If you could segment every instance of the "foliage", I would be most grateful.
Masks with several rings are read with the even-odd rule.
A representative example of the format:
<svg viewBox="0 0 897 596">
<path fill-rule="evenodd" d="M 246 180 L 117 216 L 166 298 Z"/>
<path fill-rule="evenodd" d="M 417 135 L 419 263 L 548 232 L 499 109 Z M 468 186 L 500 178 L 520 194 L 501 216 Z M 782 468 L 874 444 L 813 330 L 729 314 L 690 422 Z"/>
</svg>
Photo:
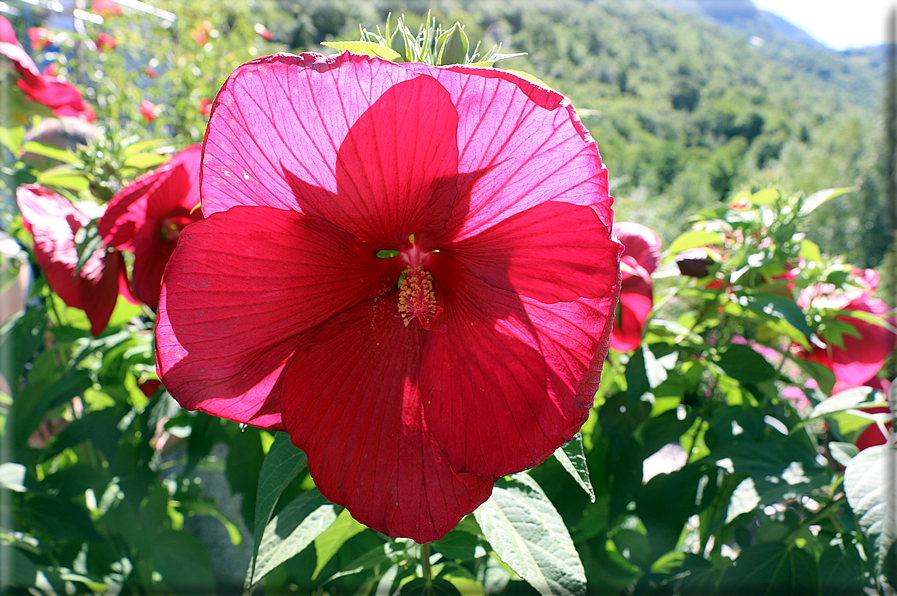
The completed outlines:
<svg viewBox="0 0 897 596">
<path fill-rule="evenodd" d="M 861 409 L 887 402 L 880 388 L 860 387 L 832 396 L 833 373 L 798 353 L 837 327 L 838 310 L 798 306 L 800 291 L 824 283 L 849 291 L 858 281 L 843 258 L 823 255 L 849 249 L 835 241 L 845 230 L 865 234 L 856 203 L 878 192 L 865 107 L 846 104 L 803 73 L 786 82 L 780 64 L 751 57 L 752 49 L 694 18 L 619 2 L 503 8 L 484 2 L 473 15 L 449 3 L 433 12 L 441 21 L 468 24 L 466 35 L 507 42 L 503 49 L 529 53 L 515 61 L 572 97 L 615 171 L 619 212 L 660 230 L 668 238 L 665 265 L 654 273 L 656 303 L 641 344 L 633 353 L 610 355 L 589 420 L 575 439 L 542 465 L 499 482 L 492 499 L 439 541 L 423 545 L 374 533 L 322 498 L 288 437 L 181 410 L 156 379 L 152 341 L 154 312 L 121 299 L 106 330 L 94 338 L 84 312 L 64 305 L 35 264 L 32 241 L 11 199 L 16 185 L 39 182 L 100 211 L 119 189 L 179 148 L 202 140 L 206 118 L 201 108 L 237 64 L 283 48 L 255 33 L 256 16 L 269 15 L 268 28 L 290 48 L 323 41 L 381 16 L 355 4 L 329 1 L 291 5 L 288 12 L 273 4 L 159 5 L 178 13 L 176 24 L 127 13 L 80 33 L 60 32 L 59 50 L 42 55 L 85 89 L 97 112 L 98 135 L 72 150 L 24 144 L 25 124 L 10 117 L 3 122 L 5 229 L 21 248 L 2 277 L 4 291 L 21 267 L 35 275 L 21 309 L 0 326 L 0 361 L 8 389 L 1 394 L 3 462 L 0 466 L 0 571 L 8 593 L 231 593 L 258 584 L 268 593 L 605 594 L 844 593 L 895 585 L 895 535 L 885 516 L 885 492 L 875 473 L 895 451 L 882 446 L 859 452 L 853 444 L 864 428 L 887 418 Z M 704 251 L 706 276 L 681 276 L 674 260 L 689 248 Z M 795 188 L 859 185 L 858 194 L 803 196 Z M 96 54 L 89 46 L 101 30 L 115 35 L 117 48 Z M 160 109 L 152 123 L 138 111 L 145 98 Z M 689 222 L 680 216 L 687 207 L 701 207 Z M 93 246 L 85 238 L 79 249 L 85 258 Z M 156 72 L 134 81 L 137 68 Z M 893 357 L 883 372 L 895 374 Z"/>
</svg>

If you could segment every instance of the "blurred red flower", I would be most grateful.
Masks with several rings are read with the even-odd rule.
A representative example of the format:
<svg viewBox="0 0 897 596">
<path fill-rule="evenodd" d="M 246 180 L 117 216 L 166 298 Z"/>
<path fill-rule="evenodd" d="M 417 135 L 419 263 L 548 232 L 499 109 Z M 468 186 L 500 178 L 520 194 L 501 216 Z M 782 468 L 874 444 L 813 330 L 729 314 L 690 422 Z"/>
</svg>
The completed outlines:
<svg viewBox="0 0 897 596">
<path fill-rule="evenodd" d="M 112 0 L 93 0 L 91 11 L 92 12 L 106 18 L 113 16 L 120 16 L 122 13 L 122 9 Z"/>
<path fill-rule="evenodd" d="M 199 105 L 200 111 L 203 116 L 208 117 L 211 115 L 211 110 L 212 102 L 206 98 L 201 98 Z"/>
<path fill-rule="evenodd" d="M 211 24 L 209 21 L 205 21 L 197 26 L 195 30 L 191 33 L 191 37 L 195 40 L 197 44 L 201 46 L 206 44 L 208 41 L 208 33 L 211 29 Z"/>
<path fill-rule="evenodd" d="M 17 40 L 12 26 L 4 17 L 0 16 L 0 53 L 10 59 L 15 69 L 23 77 L 16 82 L 24 93 L 27 99 L 48 106 L 56 116 L 76 116 L 89 121 L 95 120 L 94 110 L 84 103 L 81 93 L 71 84 L 41 73 L 34 62 Z"/>
<path fill-rule="evenodd" d="M 259 35 L 263 38 L 268 41 L 273 41 L 273 36 L 269 30 L 263 25 L 257 22 L 254 26 L 255 33 Z"/>
<path fill-rule="evenodd" d="M 619 352 L 628 352 L 636 348 L 640 343 L 644 327 L 653 305 L 653 289 L 650 275 L 660 265 L 661 241 L 654 231 L 640 224 L 628 222 L 622 222 L 612 226 L 619 241 L 624 245 L 621 263 L 622 278 L 619 305 L 619 313 L 610 338 L 610 348 Z"/>
<path fill-rule="evenodd" d="M 25 185 L 17 188 L 17 203 L 22 213 L 24 226 L 33 235 L 36 258 L 51 288 L 68 306 L 84 310 L 91 324 L 91 334 L 97 336 L 106 328 L 120 292 L 129 300 L 134 301 L 127 282 L 125 265 L 121 253 L 103 247 L 97 248 L 77 274 L 78 255 L 75 243 L 75 233 L 90 221 L 90 217 L 75 208 L 68 200 L 41 186 Z"/>
<path fill-rule="evenodd" d="M 153 122 L 157 117 L 159 113 L 159 108 L 149 101 L 144 99 L 141 103 L 139 111 L 143 115 L 144 119 L 147 124 Z"/>
<path fill-rule="evenodd" d="M 202 218 L 202 213 L 199 209 L 199 174 L 201 145 L 193 145 L 181 151 L 156 170 L 138 178 L 113 197 L 99 223 L 98 230 L 106 246 L 134 252 L 134 263 L 132 277 L 137 298 L 152 308 L 157 308 L 163 271 L 178 242 L 181 231 L 187 224 Z"/>
<path fill-rule="evenodd" d="M 101 32 L 98 36 L 95 42 L 98 51 L 102 52 L 115 49 L 117 44 L 115 40 L 112 36 L 105 32 Z"/>
<path fill-rule="evenodd" d="M 495 479 L 540 463 L 575 434 L 587 418 L 600 377 L 618 291 L 620 245 L 611 239 L 612 202 L 598 148 L 564 97 L 500 69 L 399 64 L 345 52 L 336 56 L 278 54 L 238 67 L 220 90 L 202 149 L 202 207 L 205 219 L 187 226 L 164 274 L 156 327 L 157 367 L 166 388 L 184 406 L 264 428 L 285 430 L 308 457 L 309 468 L 322 494 L 377 531 L 422 542 L 438 539 L 489 497 Z"/>
<path fill-rule="evenodd" d="M 27 30 L 27 35 L 31 42 L 32 49 L 40 51 L 51 45 L 53 36 L 51 32 L 44 27 L 32 27 Z"/>
</svg>

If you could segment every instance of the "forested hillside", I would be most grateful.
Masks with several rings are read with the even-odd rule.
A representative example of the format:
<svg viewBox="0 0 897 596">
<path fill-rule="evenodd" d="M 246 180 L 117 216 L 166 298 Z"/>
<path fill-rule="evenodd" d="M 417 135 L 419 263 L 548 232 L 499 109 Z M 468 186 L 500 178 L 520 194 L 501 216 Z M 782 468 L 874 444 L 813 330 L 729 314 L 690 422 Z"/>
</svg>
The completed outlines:
<svg viewBox="0 0 897 596">
<path fill-rule="evenodd" d="M 439 22 L 461 21 L 473 42 L 481 39 L 485 48 L 501 42 L 503 51 L 528 54 L 499 63 L 501 67 L 530 72 L 570 98 L 599 144 L 611 174 L 618 219 L 643 222 L 668 240 L 688 226 L 684 213 L 707 207 L 750 185 L 779 184 L 786 192 L 799 191 L 809 194 L 822 188 L 856 186 L 858 190 L 841 198 L 815 217 L 813 237 L 827 253 L 844 253 L 861 265 L 876 266 L 886 250 L 878 148 L 882 140 L 880 64 L 870 52 L 839 53 L 791 38 L 761 13 L 748 10 L 708 15 L 698 2 L 633 0 L 627 2 L 567 0 L 513 3 L 483 1 L 474 6 L 455 0 L 380 0 L 374 3 L 339 0 L 270 1 L 271 29 L 277 39 L 297 51 L 316 47 L 321 40 L 352 35 L 353 22 L 374 29 L 389 14 L 405 14 L 412 24 L 430 8 Z"/>
</svg>

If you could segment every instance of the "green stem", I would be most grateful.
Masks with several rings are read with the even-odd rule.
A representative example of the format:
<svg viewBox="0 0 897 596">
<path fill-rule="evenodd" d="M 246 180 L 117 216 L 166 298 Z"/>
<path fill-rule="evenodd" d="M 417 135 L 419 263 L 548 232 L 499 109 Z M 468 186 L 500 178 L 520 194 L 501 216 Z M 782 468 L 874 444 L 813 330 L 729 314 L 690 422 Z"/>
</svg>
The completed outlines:
<svg viewBox="0 0 897 596">
<path fill-rule="evenodd" d="M 428 587 L 432 584 L 432 576 L 430 564 L 430 546 L 428 542 L 421 545 L 421 559 L 423 570 L 423 576 Z"/>
</svg>

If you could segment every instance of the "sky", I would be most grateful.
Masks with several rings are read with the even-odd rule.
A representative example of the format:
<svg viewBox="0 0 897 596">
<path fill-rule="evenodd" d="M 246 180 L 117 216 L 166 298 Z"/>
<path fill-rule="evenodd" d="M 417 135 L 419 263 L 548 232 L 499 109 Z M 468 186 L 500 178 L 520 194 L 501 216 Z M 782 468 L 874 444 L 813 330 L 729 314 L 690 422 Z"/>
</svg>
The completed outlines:
<svg viewBox="0 0 897 596">
<path fill-rule="evenodd" d="M 802 28 L 833 49 L 841 49 L 880 43 L 884 40 L 886 15 L 897 5 L 897 0 L 752 0 L 758 8 L 774 12 Z"/>
</svg>

